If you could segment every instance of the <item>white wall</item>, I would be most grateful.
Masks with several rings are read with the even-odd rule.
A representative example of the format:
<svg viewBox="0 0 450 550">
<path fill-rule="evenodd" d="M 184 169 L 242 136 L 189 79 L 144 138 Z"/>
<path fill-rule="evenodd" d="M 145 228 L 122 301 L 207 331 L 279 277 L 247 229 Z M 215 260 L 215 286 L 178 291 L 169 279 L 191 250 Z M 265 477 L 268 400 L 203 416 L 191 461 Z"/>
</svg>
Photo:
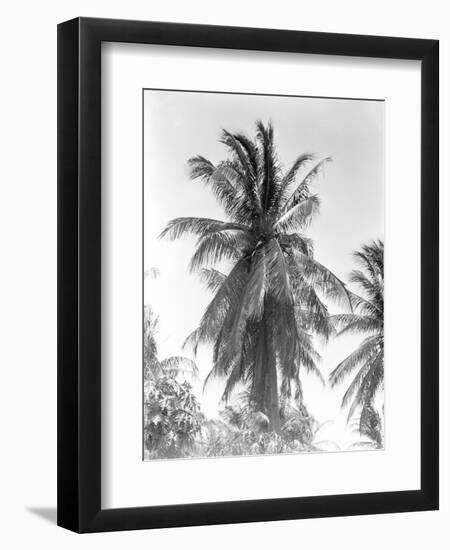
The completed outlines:
<svg viewBox="0 0 450 550">
<path fill-rule="evenodd" d="M 260 548 L 289 547 L 365 549 L 388 547 L 398 544 L 411 550 L 425 546 L 441 549 L 449 546 L 450 496 L 449 472 L 450 445 L 449 400 L 446 393 L 450 386 L 448 337 L 450 296 L 447 284 L 441 288 L 442 318 L 441 437 L 442 445 L 441 508 L 439 512 L 325 519 L 244 525 L 78 536 L 55 527 L 48 519 L 53 517 L 56 500 L 56 23 L 79 15 L 297 29 L 307 30 L 433 38 L 441 39 L 441 202 L 442 208 L 441 235 L 442 281 L 448 280 L 450 264 L 450 194 L 448 189 L 450 132 L 450 21 L 445 2 L 437 0 L 400 2 L 381 0 L 375 2 L 319 0 L 309 2 L 229 0 L 215 4 L 210 0 L 167 0 L 163 2 L 140 2 L 136 0 L 68 0 L 57 3 L 44 1 L 7 2 L 2 10 L 1 49 L 1 105 L 0 128 L 2 140 L 0 219 L 1 258 L 0 313 L 1 332 L 0 357 L 0 463 L 0 540 L 4 548 L 25 548 L 29 545 L 44 545 L 48 548 L 94 548 L 101 544 L 113 548 L 147 546 L 172 548 L 240 548 L 247 544 Z"/>
</svg>

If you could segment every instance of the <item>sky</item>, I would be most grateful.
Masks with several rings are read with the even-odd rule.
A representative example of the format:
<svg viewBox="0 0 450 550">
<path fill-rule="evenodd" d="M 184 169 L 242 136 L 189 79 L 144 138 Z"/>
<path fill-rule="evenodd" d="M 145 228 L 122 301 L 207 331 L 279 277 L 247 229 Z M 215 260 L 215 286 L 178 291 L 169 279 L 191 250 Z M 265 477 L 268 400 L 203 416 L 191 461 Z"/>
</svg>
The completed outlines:
<svg viewBox="0 0 450 550">
<path fill-rule="evenodd" d="M 181 348 L 185 338 L 196 328 L 205 309 L 212 297 L 205 289 L 198 276 L 189 272 L 188 265 L 195 248 L 195 237 L 185 237 L 174 242 L 157 238 L 168 221 L 176 217 L 198 216 L 225 220 L 226 216 L 210 191 L 199 181 L 191 181 L 188 176 L 187 159 L 200 154 L 215 163 L 226 158 L 226 148 L 218 140 L 222 128 L 254 136 L 256 120 L 272 121 L 281 165 L 288 168 L 300 153 L 314 153 L 318 159 L 332 157 L 312 186 L 312 192 L 318 193 L 321 201 L 320 212 L 311 224 L 306 234 L 314 240 L 315 258 L 346 282 L 352 269 L 357 268 L 351 253 L 375 238 L 384 238 L 384 101 L 361 100 L 146 90 L 144 96 L 144 269 L 158 268 L 160 275 L 155 279 L 147 278 L 144 283 L 144 303 L 150 304 L 159 318 L 157 341 L 160 359 L 177 354 L 193 357 L 191 351 Z M 346 414 L 339 408 L 346 384 L 331 390 L 312 376 L 304 374 L 302 379 L 305 401 L 309 410 L 323 426 L 317 439 L 332 439 L 343 449 L 357 439 L 346 424 Z M 211 350 L 202 347 L 195 358 L 200 371 L 200 380 L 193 385 L 206 415 L 217 416 L 222 384 L 216 380 L 202 393 L 202 381 L 211 369 Z M 322 357 L 320 368 L 324 377 L 361 342 L 361 336 L 345 336 L 318 347 Z M 332 314 L 342 310 L 334 304 L 329 304 Z"/>
</svg>

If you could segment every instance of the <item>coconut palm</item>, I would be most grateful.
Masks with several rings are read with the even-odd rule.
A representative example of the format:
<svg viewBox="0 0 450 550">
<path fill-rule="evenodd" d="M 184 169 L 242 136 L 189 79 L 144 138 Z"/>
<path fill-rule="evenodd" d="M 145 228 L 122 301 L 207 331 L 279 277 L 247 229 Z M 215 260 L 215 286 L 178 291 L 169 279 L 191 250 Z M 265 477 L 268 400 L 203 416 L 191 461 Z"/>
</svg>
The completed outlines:
<svg viewBox="0 0 450 550">
<path fill-rule="evenodd" d="M 227 148 L 228 158 L 216 164 L 201 156 L 195 156 L 188 161 L 191 179 L 202 181 L 212 192 L 223 208 L 228 219 L 224 221 L 206 218 L 187 217 L 172 219 L 160 235 L 174 240 L 187 233 L 197 237 L 196 250 L 190 262 L 190 271 L 199 271 L 214 295 L 197 328 L 187 341 L 196 352 L 199 344 L 210 344 L 213 348 L 213 366 L 208 379 L 214 376 L 224 377 L 226 381 L 223 397 L 226 401 L 237 384 L 242 383 L 250 389 L 250 403 L 253 410 L 262 412 L 268 417 L 270 431 L 280 432 L 280 394 L 299 398 L 301 394 L 299 371 L 301 367 L 320 376 L 317 364 L 319 357 L 313 346 L 311 335 L 313 331 L 328 338 L 333 329 L 323 297 L 348 298 L 345 285 L 314 258 L 312 241 L 303 233 L 319 208 L 319 197 L 310 190 L 310 184 L 330 158 L 311 164 L 314 156 L 308 153 L 299 155 L 287 171 L 283 171 L 278 160 L 272 124 L 256 123 L 256 138 L 251 139 L 241 133 L 222 131 L 220 142 Z M 225 265 L 227 274 L 216 268 Z"/>
<path fill-rule="evenodd" d="M 358 296 L 354 294 L 351 296 L 354 312 L 332 316 L 331 320 L 337 330 L 337 335 L 350 334 L 360 334 L 366 336 L 358 348 L 341 362 L 330 375 L 330 382 L 334 386 L 350 375 L 355 374 L 343 397 L 342 406 L 350 405 L 348 416 L 349 421 L 359 406 L 361 410 L 359 428 L 360 434 L 367 433 L 369 424 L 373 432 L 375 419 L 379 417 L 374 408 L 374 400 L 377 391 L 384 383 L 384 265 L 384 245 L 382 241 L 376 240 L 371 243 L 363 246 L 360 251 L 354 253 L 355 260 L 361 265 L 361 270 L 354 270 L 351 274 L 351 281 L 361 287 L 365 297 Z"/>
</svg>

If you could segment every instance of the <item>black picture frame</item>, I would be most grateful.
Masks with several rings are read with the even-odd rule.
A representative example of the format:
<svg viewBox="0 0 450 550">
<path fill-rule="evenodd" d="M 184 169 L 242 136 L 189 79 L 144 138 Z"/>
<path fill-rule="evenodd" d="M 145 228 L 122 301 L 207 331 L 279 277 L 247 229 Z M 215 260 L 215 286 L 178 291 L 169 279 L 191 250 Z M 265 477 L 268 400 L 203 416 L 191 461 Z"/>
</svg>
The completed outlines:
<svg viewBox="0 0 450 550">
<path fill-rule="evenodd" d="M 438 509 L 439 452 L 438 443 L 438 267 L 439 85 L 438 79 L 439 43 L 435 40 L 367 36 L 153 22 L 77 18 L 58 25 L 58 525 L 77 532 L 90 532 L 246 522 L 432 510 Z M 101 510 L 101 503 L 101 45 L 103 41 L 367 57 L 421 60 L 421 490 L 161 506 Z"/>
</svg>

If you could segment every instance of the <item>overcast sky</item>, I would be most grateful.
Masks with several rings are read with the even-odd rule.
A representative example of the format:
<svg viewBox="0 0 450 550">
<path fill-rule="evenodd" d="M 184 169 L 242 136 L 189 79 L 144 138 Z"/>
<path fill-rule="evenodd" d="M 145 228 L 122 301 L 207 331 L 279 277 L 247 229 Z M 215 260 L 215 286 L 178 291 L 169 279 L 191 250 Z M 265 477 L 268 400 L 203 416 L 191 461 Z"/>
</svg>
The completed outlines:
<svg viewBox="0 0 450 550">
<path fill-rule="evenodd" d="M 226 158 L 226 148 L 217 141 L 222 128 L 254 134 L 255 120 L 272 121 L 280 160 L 283 166 L 289 166 L 300 153 L 311 152 L 320 158 L 331 156 L 333 160 L 315 181 L 313 189 L 321 198 L 321 210 L 307 233 L 314 239 L 316 258 L 344 280 L 355 266 L 351 253 L 373 238 L 384 238 L 384 103 L 379 101 L 246 95 L 148 90 L 144 92 L 144 268 L 157 267 L 161 273 L 157 280 L 145 280 L 144 299 L 161 318 L 157 340 L 160 359 L 172 355 L 190 355 L 182 347 L 182 343 L 191 331 L 195 329 L 211 297 L 205 290 L 197 275 L 188 273 L 188 263 L 194 251 L 195 238 L 186 238 L 173 242 L 156 238 L 171 218 L 186 216 L 197 216 L 225 219 L 224 212 L 201 182 L 188 180 L 186 161 L 198 153 L 215 163 Z M 321 438 L 335 439 L 342 447 L 357 439 L 345 426 L 345 415 L 339 413 L 339 405 L 345 386 L 332 390 L 324 389 L 311 377 L 304 377 L 304 390 L 307 406 L 320 422 L 333 421 L 322 430 Z M 325 376 L 362 341 L 359 337 L 342 337 L 321 348 L 322 361 L 320 367 Z M 215 383 L 202 394 L 196 386 L 204 411 L 210 415 L 216 415 L 220 384 Z M 203 378 L 211 370 L 210 350 L 201 349 L 196 360 Z M 330 304 L 331 312 L 339 310 Z"/>
</svg>

